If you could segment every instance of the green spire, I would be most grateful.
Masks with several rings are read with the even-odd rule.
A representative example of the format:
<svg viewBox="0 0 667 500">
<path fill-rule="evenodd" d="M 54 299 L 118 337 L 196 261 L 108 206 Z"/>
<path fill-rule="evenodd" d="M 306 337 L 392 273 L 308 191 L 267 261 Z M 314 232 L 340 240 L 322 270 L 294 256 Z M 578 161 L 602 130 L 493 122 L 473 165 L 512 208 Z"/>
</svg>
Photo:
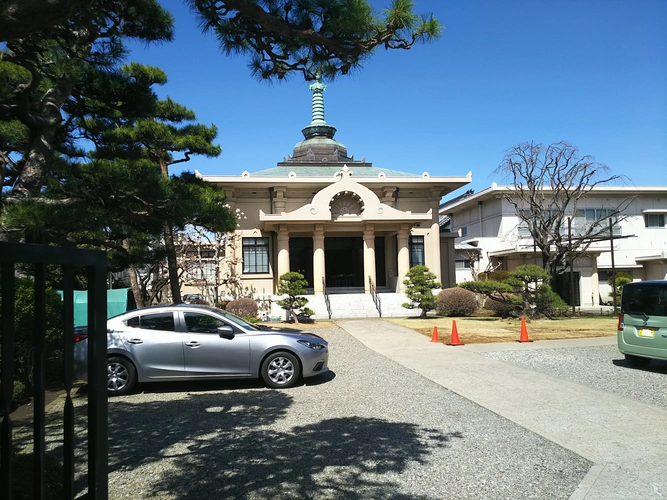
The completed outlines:
<svg viewBox="0 0 667 500">
<path fill-rule="evenodd" d="M 324 99 L 323 94 L 326 89 L 326 85 L 321 80 L 321 76 L 318 72 L 316 75 L 316 81 L 309 86 L 309 90 L 312 92 L 312 119 L 310 125 L 302 129 L 302 133 L 306 139 L 318 136 L 324 136 L 332 139 L 336 132 L 336 128 L 327 124 L 324 118 Z"/>
</svg>

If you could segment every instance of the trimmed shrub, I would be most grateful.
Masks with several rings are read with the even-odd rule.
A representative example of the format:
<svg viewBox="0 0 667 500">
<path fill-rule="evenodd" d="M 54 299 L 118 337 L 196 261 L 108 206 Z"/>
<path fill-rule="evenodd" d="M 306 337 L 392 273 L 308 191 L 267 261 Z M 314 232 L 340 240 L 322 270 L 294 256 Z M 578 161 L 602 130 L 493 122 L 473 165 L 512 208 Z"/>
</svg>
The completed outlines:
<svg viewBox="0 0 667 500">
<path fill-rule="evenodd" d="M 507 280 L 510 277 L 511 273 L 507 271 L 497 270 L 498 271 L 486 272 L 480 273 L 479 280 L 489 280 L 503 282 Z"/>
<path fill-rule="evenodd" d="M 506 295 L 508 300 L 504 300 L 496 295 L 492 295 L 486 298 L 485 308 L 493 312 L 494 316 L 498 316 L 502 318 L 515 317 L 519 317 L 521 314 L 523 306 L 523 301 L 521 297 L 514 295 Z"/>
<path fill-rule="evenodd" d="M 231 301 L 227 304 L 226 309 L 229 312 L 243 318 L 256 318 L 258 314 L 258 304 L 254 299 L 250 298 L 242 298 Z"/>
<path fill-rule="evenodd" d="M 223 310 L 226 310 L 226 308 L 230 301 L 226 300 L 222 300 L 224 301 L 218 301 L 215 306 L 216 307 Z"/>
<path fill-rule="evenodd" d="M 280 280 L 278 286 L 278 294 L 288 296 L 282 299 L 277 302 L 284 310 L 288 311 L 288 320 L 298 323 L 313 316 L 315 312 L 306 306 L 308 299 L 302 295 L 307 293 L 308 282 L 303 275 L 297 272 L 289 272 L 280 276 Z"/>
<path fill-rule="evenodd" d="M 546 284 L 542 284 L 537 290 L 534 297 L 535 309 L 543 315 L 549 318 L 566 314 L 569 309 L 568 305 L 557 293 L 552 290 L 550 286 Z"/>
<path fill-rule="evenodd" d="M 430 271 L 428 267 L 423 265 L 418 265 L 411 268 L 406 275 L 404 280 L 405 288 L 405 293 L 410 302 L 402 304 L 402 307 L 409 309 L 419 308 L 421 311 L 420 317 L 426 318 L 428 311 L 436 309 L 437 305 L 437 299 L 433 294 L 432 290 L 442 286 L 436 279 L 436 275 Z"/>
<path fill-rule="evenodd" d="M 469 316 L 477 310 L 478 306 L 475 294 L 463 288 L 456 287 L 454 288 L 448 288 L 443 290 L 438 293 L 436 311 L 439 315 L 448 316 Z"/>
</svg>

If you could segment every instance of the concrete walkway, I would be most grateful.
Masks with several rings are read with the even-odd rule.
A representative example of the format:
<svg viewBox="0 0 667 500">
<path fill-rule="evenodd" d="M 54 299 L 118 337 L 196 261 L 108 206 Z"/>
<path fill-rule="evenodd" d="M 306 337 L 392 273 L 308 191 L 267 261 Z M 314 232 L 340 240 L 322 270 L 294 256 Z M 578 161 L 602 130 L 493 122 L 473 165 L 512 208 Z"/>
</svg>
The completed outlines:
<svg viewBox="0 0 667 500">
<path fill-rule="evenodd" d="M 667 410 L 631 399 L 591 388 L 479 355 L 476 351 L 509 349 L 538 349 L 550 346 L 607 345 L 616 342 L 614 338 L 503 344 L 459 346 L 455 347 L 431 343 L 428 338 L 407 328 L 377 319 L 361 320 L 336 320 L 337 324 L 371 349 L 420 374 L 438 384 L 592 461 L 594 465 L 570 499 L 614 499 L 667 499 Z"/>
</svg>

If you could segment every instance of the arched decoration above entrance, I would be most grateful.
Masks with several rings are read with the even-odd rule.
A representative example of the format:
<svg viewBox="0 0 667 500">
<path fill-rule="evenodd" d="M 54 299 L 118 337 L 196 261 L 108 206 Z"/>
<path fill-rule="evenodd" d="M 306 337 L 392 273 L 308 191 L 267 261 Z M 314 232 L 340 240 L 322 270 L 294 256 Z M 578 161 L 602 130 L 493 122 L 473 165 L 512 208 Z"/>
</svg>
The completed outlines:
<svg viewBox="0 0 667 500">
<path fill-rule="evenodd" d="M 267 228 L 266 224 L 282 224 L 290 222 L 301 222 L 312 224 L 318 221 L 325 222 L 344 222 L 350 220 L 370 222 L 424 222 L 432 219 L 432 209 L 425 213 L 414 213 L 410 211 L 402 211 L 382 203 L 376 194 L 370 189 L 352 178 L 352 171 L 345 165 L 341 170 L 336 173 L 334 182 L 316 193 L 311 202 L 291 212 L 283 212 L 276 214 L 268 214 L 260 210 L 260 221 L 264 223 L 263 228 Z"/>
<path fill-rule="evenodd" d="M 335 220 L 340 217 L 351 216 L 359 216 L 365 209 L 364 203 L 360 196 L 356 193 L 345 191 L 336 194 L 331 200 L 329 206 L 332 219 Z"/>
</svg>

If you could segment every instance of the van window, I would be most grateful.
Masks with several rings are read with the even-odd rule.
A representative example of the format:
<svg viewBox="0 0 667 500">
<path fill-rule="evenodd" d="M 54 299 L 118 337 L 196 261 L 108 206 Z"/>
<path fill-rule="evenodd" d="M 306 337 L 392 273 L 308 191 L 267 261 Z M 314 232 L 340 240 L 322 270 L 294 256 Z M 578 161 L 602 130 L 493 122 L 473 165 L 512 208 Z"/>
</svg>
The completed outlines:
<svg viewBox="0 0 667 500">
<path fill-rule="evenodd" d="M 621 312 L 625 314 L 645 314 L 649 316 L 667 316 L 667 282 L 662 283 L 638 283 L 625 285 L 622 293 Z"/>
</svg>

